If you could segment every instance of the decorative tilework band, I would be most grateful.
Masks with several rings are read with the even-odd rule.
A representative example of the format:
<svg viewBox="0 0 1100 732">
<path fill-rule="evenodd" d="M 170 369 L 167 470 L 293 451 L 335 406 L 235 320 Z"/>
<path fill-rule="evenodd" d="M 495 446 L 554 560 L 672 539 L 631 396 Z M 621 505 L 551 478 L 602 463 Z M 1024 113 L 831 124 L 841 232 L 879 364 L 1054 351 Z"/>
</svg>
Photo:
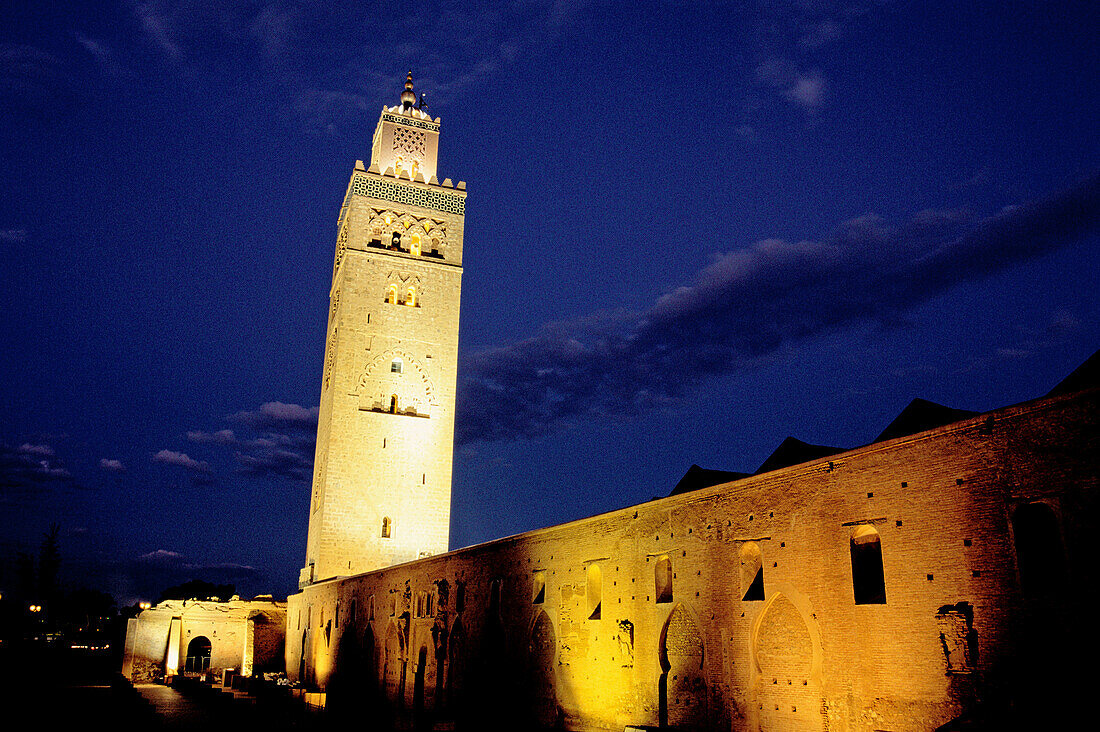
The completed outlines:
<svg viewBox="0 0 1100 732">
<path fill-rule="evenodd" d="M 434 132 L 438 132 L 441 127 L 437 124 L 417 119 L 387 113 L 383 113 L 382 120 L 402 125 L 414 127 L 427 130 Z"/>
<path fill-rule="evenodd" d="M 353 180 L 351 191 L 354 195 L 366 196 L 397 203 L 422 207 L 459 215 L 464 215 L 465 201 L 464 197 L 456 194 L 413 186 L 357 175 Z"/>
</svg>

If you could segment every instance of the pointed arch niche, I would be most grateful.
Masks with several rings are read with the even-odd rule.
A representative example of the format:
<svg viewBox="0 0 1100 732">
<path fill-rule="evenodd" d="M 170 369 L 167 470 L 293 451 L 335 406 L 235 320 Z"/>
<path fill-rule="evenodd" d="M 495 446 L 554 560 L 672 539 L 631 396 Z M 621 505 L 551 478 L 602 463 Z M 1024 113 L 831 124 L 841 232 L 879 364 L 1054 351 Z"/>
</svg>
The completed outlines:
<svg viewBox="0 0 1100 732">
<path fill-rule="evenodd" d="M 407 352 L 389 349 L 373 358 L 359 378 L 353 395 L 358 397 L 360 411 L 370 411 L 410 417 L 430 418 L 437 401 L 434 386 L 419 361 Z"/>
<path fill-rule="evenodd" d="M 794 732 L 823 729 L 822 709 L 820 636 L 812 622 L 807 607 L 796 605 L 796 601 L 805 606 L 805 599 L 794 600 L 782 592 L 776 592 L 767 601 L 752 630 L 753 690 L 756 700 L 760 729 Z"/>
</svg>

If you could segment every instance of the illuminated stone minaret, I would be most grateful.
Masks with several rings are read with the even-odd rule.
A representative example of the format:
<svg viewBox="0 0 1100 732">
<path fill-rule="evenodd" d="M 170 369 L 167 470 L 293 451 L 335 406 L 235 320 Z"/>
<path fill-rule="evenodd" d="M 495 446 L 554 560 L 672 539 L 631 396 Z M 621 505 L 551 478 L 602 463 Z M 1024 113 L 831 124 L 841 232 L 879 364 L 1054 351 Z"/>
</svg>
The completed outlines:
<svg viewBox="0 0 1100 732">
<path fill-rule="evenodd" d="M 373 137 L 370 166 L 356 163 L 340 213 L 329 312 L 305 567 L 300 574 L 299 587 L 334 577 L 361 573 L 448 550 L 448 544 L 465 192 L 465 184 L 436 178 L 440 119 L 428 116 L 423 99 L 417 104 L 410 71 L 399 105 L 383 108 Z"/>
</svg>

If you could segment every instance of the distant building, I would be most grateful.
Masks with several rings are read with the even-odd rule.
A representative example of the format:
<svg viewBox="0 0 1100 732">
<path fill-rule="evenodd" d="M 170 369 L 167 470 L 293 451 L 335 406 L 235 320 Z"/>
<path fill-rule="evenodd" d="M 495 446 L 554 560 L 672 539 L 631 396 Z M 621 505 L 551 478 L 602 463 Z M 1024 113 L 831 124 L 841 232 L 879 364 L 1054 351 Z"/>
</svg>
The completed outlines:
<svg viewBox="0 0 1100 732">
<path fill-rule="evenodd" d="M 122 671 L 124 676 L 136 682 L 185 673 L 210 671 L 219 674 L 229 668 L 245 676 L 264 671 L 282 671 L 283 665 L 286 604 L 262 596 L 250 601 L 235 599 L 225 602 L 206 600 L 166 600 L 128 620 Z"/>
</svg>

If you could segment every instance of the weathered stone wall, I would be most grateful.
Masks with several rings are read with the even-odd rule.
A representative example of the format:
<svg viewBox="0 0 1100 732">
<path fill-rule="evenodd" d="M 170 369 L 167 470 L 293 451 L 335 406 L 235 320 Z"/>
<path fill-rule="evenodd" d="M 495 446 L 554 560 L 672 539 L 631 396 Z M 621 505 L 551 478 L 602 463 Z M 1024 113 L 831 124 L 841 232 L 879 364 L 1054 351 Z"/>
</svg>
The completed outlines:
<svg viewBox="0 0 1100 732">
<path fill-rule="evenodd" d="M 583 729 L 649 725 L 747 730 L 931 730 L 1021 679 L 1031 637 L 1077 626 L 1085 615 L 1071 588 L 1095 585 L 1093 567 L 1083 560 L 1095 519 L 1098 391 L 1017 405 L 959 423 L 750 478 L 337 581 L 313 585 L 288 600 L 286 660 L 289 675 L 308 685 L 369 699 L 382 692 L 387 713 L 461 719 L 490 727 L 495 718 Z M 750 541 L 760 550 L 764 599 L 746 599 L 742 548 Z M 882 571 L 860 574 L 866 604 L 856 604 L 852 557 L 878 551 Z M 671 599 L 657 565 L 666 556 L 672 567 Z"/>
</svg>

